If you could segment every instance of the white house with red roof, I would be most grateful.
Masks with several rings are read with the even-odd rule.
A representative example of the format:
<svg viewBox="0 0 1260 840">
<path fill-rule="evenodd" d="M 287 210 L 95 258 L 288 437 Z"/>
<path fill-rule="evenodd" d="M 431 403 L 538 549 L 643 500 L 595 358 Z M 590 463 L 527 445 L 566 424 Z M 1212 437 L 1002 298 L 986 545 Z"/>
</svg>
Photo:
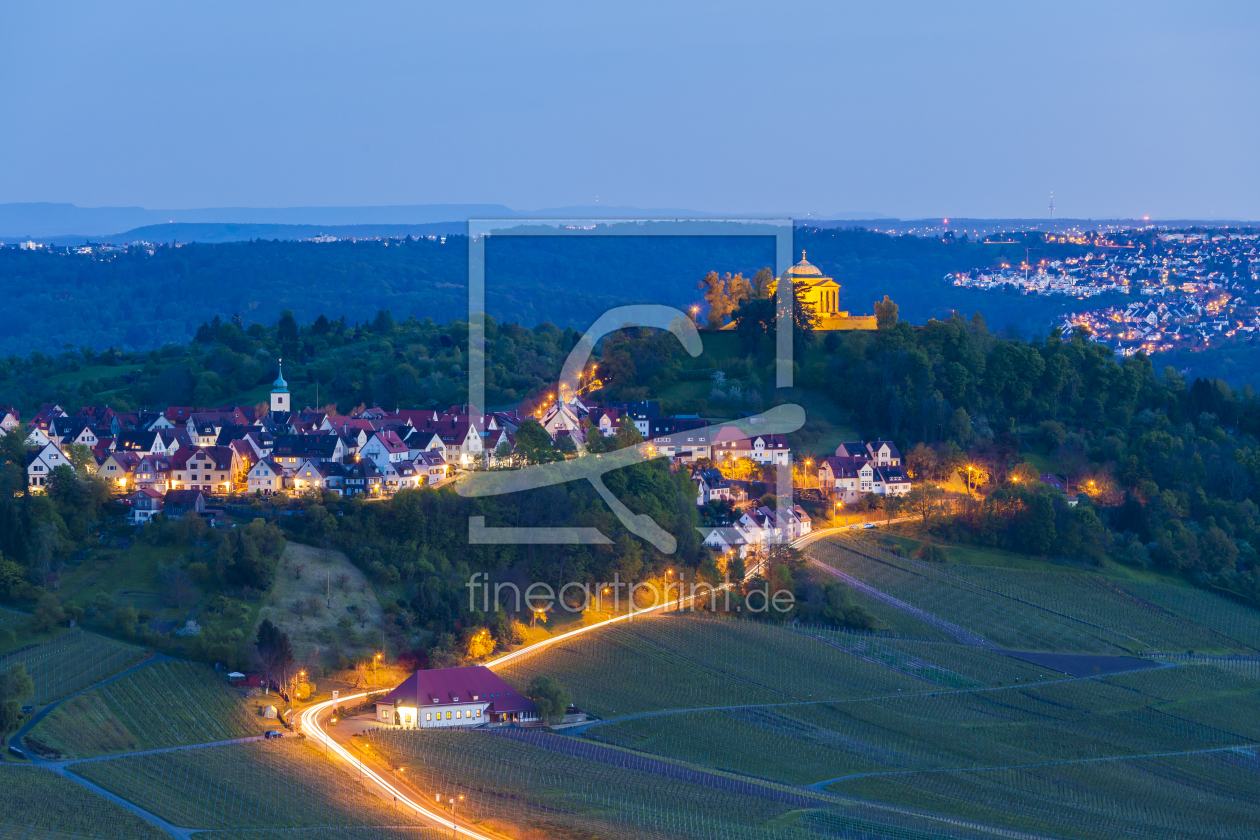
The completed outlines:
<svg viewBox="0 0 1260 840">
<path fill-rule="evenodd" d="M 374 433 L 360 449 L 360 456 L 372 461 L 379 469 L 383 469 L 385 464 L 407 460 L 409 453 L 408 445 L 402 441 L 398 434 L 392 430 L 381 430 Z"/>
<path fill-rule="evenodd" d="M 389 693 L 376 701 L 376 717 L 378 721 L 406 728 L 446 728 L 475 727 L 493 723 L 541 724 L 536 704 L 484 666 L 465 667 L 417 671 Z"/>
</svg>

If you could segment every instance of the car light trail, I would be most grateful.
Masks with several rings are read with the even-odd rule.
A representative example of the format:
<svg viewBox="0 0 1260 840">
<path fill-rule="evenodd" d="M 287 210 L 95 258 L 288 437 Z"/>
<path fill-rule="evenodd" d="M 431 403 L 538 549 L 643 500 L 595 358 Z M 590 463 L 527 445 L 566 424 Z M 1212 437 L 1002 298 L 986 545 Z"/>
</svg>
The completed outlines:
<svg viewBox="0 0 1260 840">
<path fill-rule="evenodd" d="M 464 827 L 443 815 L 422 806 L 414 801 L 393 784 L 381 776 L 329 736 L 318 723 L 319 714 L 336 704 L 365 697 L 370 693 L 366 692 L 334 700 L 328 700 L 303 711 L 299 718 L 301 728 L 303 732 L 348 762 L 366 778 L 371 780 L 400 804 L 410 808 L 421 816 L 472 840 L 494 840 Z"/>
<path fill-rule="evenodd" d="M 336 754 L 398 802 L 445 829 L 449 828 L 471 840 L 494 840 L 462 826 L 445 816 L 420 805 L 391 782 L 373 770 L 336 741 L 320 726 L 319 715 L 337 704 L 366 697 L 370 694 L 386 691 L 382 689 L 322 702 L 303 711 L 298 718 L 300 730 L 328 750 Z M 508 654 L 486 664 L 492 669 L 517 658 L 534 652 L 555 642 L 568 639 L 576 635 L 645 614 L 674 607 L 693 600 L 694 595 L 635 612 L 618 616 L 554 637 L 549 638 Z"/>
<path fill-rule="evenodd" d="M 371 692 L 367 692 L 319 703 L 301 712 L 298 718 L 300 730 L 315 741 L 348 762 L 353 769 L 372 782 L 398 803 L 412 810 L 422 817 L 471 840 L 495 840 L 458 824 L 451 818 L 422 806 L 335 741 L 320 725 L 319 715 L 338 704 L 366 697 L 370 694 L 385 692 L 386 688 Z M 637 611 L 615 616 L 561 635 L 549 638 L 507 654 L 487 663 L 486 667 L 492 669 L 537 651 L 554 643 L 567 640 L 577 635 L 624 621 L 630 621 L 636 616 L 680 606 L 698 597 L 693 595 Z M 792 546 L 803 546 L 818 539 L 847 529 L 842 527 L 816 531 L 793 542 Z"/>
</svg>

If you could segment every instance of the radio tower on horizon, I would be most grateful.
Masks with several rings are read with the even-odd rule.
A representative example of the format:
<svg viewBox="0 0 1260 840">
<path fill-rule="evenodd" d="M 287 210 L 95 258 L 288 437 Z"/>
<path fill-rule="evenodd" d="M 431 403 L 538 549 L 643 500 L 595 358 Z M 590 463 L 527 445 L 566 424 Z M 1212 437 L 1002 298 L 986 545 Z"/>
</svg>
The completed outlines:
<svg viewBox="0 0 1260 840">
<path fill-rule="evenodd" d="M 1053 194 L 1053 190 L 1050 193 L 1050 205 L 1049 203 L 1050 220 L 1053 221 L 1054 215 L 1053 217 L 1055 206 L 1054 208 Z"/>
</svg>

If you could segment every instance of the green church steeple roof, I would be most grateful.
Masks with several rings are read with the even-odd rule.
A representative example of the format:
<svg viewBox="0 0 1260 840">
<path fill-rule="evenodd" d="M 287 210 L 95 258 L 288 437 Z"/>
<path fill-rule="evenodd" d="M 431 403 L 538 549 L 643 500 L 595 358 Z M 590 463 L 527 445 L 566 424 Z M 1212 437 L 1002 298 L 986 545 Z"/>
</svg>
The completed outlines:
<svg viewBox="0 0 1260 840">
<path fill-rule="evenodd" d="M 282 359 L 279 366 L 278 377 L 273 384 L 273 392 L 287 392 L 287 381 L 283 378 L 282 367 Z"/>
</svg>

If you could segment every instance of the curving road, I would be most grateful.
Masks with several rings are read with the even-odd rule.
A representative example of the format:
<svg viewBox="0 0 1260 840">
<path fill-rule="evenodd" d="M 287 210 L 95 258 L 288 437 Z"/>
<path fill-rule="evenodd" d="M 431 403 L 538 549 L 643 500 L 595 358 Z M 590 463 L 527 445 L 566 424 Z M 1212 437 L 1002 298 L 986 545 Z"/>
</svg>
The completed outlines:
<svg viewBox="0 0 1260 840">
<path fill-rule="evenodd" d="M 468 824 L 421 803 L 404 789 L 357 757 L 342 745 L 325 730 L 321 718 L 328 717 L 335 706 L 366 697 L 370 694 L 386 691 L 382 689 L 318 703 L 302 711 L 298 716 L 298 729 L 315 742 L 325 747 L 330 755 L 334 754 L 347 763 L 349 772 L 362 774 L 362 778 L 388 799 L 392 797 L 400 807 L 408 808 L 422 818 L 444 829 L 449 829 L 470 840 L 496 840 L 480 833 Z M 624 621 L 632 621 L 634 617 L 680 607 L 693 599 L 689 597 L 672 600 L 652 608 L 615 616 L 516 650 L 487 663 L 487 668 L 494 669 L 534 653 L 553 644 L 569 640 L 573 637 Z M 849 525 L 815 531 L 794 541 L 792 545 L 799 548 L 825 537 L 852 530 Z"/>
<path fill-rule="evenodd" d="M 480 833 L 466 823 L 435 810 L 427 804 L 422 804 L 405 790 L 356 756 L 343 746 L 324 729 L 321 718 L 329 715 L 336 706 L 389 690 L 383 689 L 321 702 L 303 710 L 298 716 L 298 729 L 309 738 L 325 747 L 330 755 L 334 754 L 349 765 L 348 772 L 361 773 L 362 778 L 388 799 L 392 797 L 400 807 L 408 808 L 422 818 L 444 829 L 449 829 L 470 840 L 497 840 Z M 578 635 L 622 621 L 631 621 L 634 617 L 679 607 L 693 599 L 689 597 L 667 602 L 655 607 L 613 617 L 536 643 L 507 654 L 486 664 L 492 670 L 558 642 L 566 641 Z"/>
</svg>

